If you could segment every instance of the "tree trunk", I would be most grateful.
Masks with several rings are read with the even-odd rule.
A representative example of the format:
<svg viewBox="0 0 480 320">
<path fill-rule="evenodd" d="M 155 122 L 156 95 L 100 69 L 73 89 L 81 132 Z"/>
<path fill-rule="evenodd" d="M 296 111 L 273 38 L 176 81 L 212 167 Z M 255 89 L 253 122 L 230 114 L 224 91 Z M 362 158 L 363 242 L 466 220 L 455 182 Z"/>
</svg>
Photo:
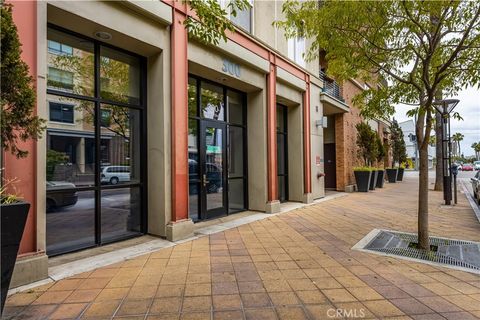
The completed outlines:
<svg viewBox="0 0 480 320">
<path fill-rule="evenodd" d="M 428 188 L 429 184 L 428 177 L 428 144 L 425 144 L 425 146 L 421 146 L 419 153 L 419 177 L 418 218 L 418 230 L 419 248 L 426 250 L 429 250 L 428 217 Z"/>
<path fill-rule="evenodd" d="M 437 191 L 443 191 L 443 176 L 442 141 L 442 131 L 441 133 L 442 119 L 440 113 L 436 112 L 435 126 L 436 146 L 436 170 L 434 190 Z"/>
</svg>

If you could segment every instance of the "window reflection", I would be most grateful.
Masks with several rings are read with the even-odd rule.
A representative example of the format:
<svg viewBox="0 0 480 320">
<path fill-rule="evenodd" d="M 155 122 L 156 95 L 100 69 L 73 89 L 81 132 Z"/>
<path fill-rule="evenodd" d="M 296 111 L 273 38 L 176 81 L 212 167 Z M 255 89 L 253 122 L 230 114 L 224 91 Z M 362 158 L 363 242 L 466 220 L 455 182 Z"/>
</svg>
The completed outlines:
<svg viewBox="0 0 480 320">
<path fill-rule="evenodd" d="M 49 28 L 47 32 L 48 42 L 47 64 L 48 62 L 47 88 L 61 91 L 65 91 L 85 96 L 93 96 L 94 92 L 94 47 L 93 43 L 59 31 Z"/>
<path fill-rule="evenodd" d="M 139 233 L 141 224 L 141 211 L 140 190 L 137 186 L 133 188 L 127 188 L 107 190 L 101 190 L 101 222 L 102 242 L 108 242 L 131 235 Z"/>
<path fill-rule="evenodd" d="M 86 191 L 66 190 L 64 188 L 72 188 L 72 184 L 64 182 L 47 182 L 47 190 L 46 203 L 47 207 L 46 224 L 46 230 L 47 254 L 50 255 L 65 252 L 77 248 L 89 246 L 95 244 L 95 196 L 94 191 Z"/>
<path fill-rule="evenodd" d="M 140 64 L 138 58 L 132 56 L 119 51 L 102 46 L 100 52 L 101 52 L 100 63 L 100 92 L 101 98 L 112 101 L 134 104 L 139 104 L 140 90 Z"/>
<path fill-rule="evenodd" d="M 101 112 L 101 121 L 102 125 L 101 132 L 101 183 L 115 185 L 121 183 L 140 183 L 140 111 L 135 109 L 109 105 L 102 105 Z"/>
<path fill-rule="evenodd" d="M 225 121 L 224 110 L 223 88 L 212 84 L 201 82 L 201 104 L 202 114 L 203 118 Z"/>
<path fill-rule="evenodd" d="M 73 184 L 73 186 L 93 186 L 95 182 L 95 145 L 94 106 L 91 102 L 61 97 L 49 96 L 50 120 L 47 126 L 47 146 L 46 177 L 47 181 L 66 182 Z"/>
</svg>

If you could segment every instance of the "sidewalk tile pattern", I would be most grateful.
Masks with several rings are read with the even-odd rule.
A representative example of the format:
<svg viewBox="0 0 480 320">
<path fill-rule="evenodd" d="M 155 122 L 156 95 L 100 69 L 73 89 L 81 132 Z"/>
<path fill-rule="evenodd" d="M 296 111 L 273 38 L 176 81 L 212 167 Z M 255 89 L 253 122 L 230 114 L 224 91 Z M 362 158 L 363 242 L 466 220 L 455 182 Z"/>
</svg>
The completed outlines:
<svg viewBox="0 0 480 320">
<path fill-rule="evenodd" d="M 4 312 L 5 319 L 252 319 L 460 319 L 476 319 L 480 317 L 480 275 L 351 250 L 352 246 L 374 228 L 380 228 L 411 232 L 416 232 L 416 179 L 407 177 L 403 183 L 387 184 L 384 188 L 365 194 L 354 194 L 203 237 L 130 260 L 101 268 L 10 296 Z M 465 198 L 460 196 L 458 205 L 454 208 L 441 207 L 441 193 L 430 192 L 430 229 L 432 235 L 480 241 L 480 227 Z"/>
</svg>

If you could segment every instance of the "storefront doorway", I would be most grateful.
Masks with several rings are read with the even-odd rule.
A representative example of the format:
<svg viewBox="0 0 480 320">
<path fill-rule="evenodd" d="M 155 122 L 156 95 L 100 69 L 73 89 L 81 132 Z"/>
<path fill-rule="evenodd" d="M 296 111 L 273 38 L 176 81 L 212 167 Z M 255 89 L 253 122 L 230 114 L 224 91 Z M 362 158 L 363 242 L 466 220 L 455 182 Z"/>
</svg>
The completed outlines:
<svg viewBox="0 0 480 320">
<path fill-rule="evenodd" d="M 114 242 L 143 234 L 146 230 L 146 147 L 144 138 L 146 134 L 145 111 L 146 64 L 144 58 L 50 25 L 47 32 L 48 44 L 48 55 L 47 94 L 49 113 L 47 126 L 46 175 L 46 230 L 47 252 L 50 256 Z"/>
<path fill-rule="evenodd" d="M 189 216 L 194 221 L 205 220 L 244 210 L 247 208 L 246 199 L 246 191 L 247 181 L 245 153 L 246 116 L 245 95 L 237 91 L 194 76 L 189 77 L 189 135 L 188 140 L 189 160 Z"/>
</svg>

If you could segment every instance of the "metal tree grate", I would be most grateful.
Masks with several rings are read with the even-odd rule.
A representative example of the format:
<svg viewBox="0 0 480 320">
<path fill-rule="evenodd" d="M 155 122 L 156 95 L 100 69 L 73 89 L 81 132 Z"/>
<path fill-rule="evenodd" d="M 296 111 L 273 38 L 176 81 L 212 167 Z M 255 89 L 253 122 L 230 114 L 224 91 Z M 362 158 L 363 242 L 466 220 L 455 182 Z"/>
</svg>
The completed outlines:
<svg viewBox="0 0 480 320">
<path fill-rule="evenodd" d="M 439 264 L 448 267 L 455 267 L 470 270 L 476 272 L 480 272 L 480 244 L 475 242 L 435 237 L 429 237 L 430 244 L 437 247 L 437 251 L 425 251 L 414 247 L 410 247 L 410 243 L 417 243 L 418 239 L 417 235 L 413 234 L 381 230 L 361 249 L 368 251 L 381 253 L 399 257 L 403 257 L 416 260 L 419 262 L 427 262 Z"/>
</svg>

